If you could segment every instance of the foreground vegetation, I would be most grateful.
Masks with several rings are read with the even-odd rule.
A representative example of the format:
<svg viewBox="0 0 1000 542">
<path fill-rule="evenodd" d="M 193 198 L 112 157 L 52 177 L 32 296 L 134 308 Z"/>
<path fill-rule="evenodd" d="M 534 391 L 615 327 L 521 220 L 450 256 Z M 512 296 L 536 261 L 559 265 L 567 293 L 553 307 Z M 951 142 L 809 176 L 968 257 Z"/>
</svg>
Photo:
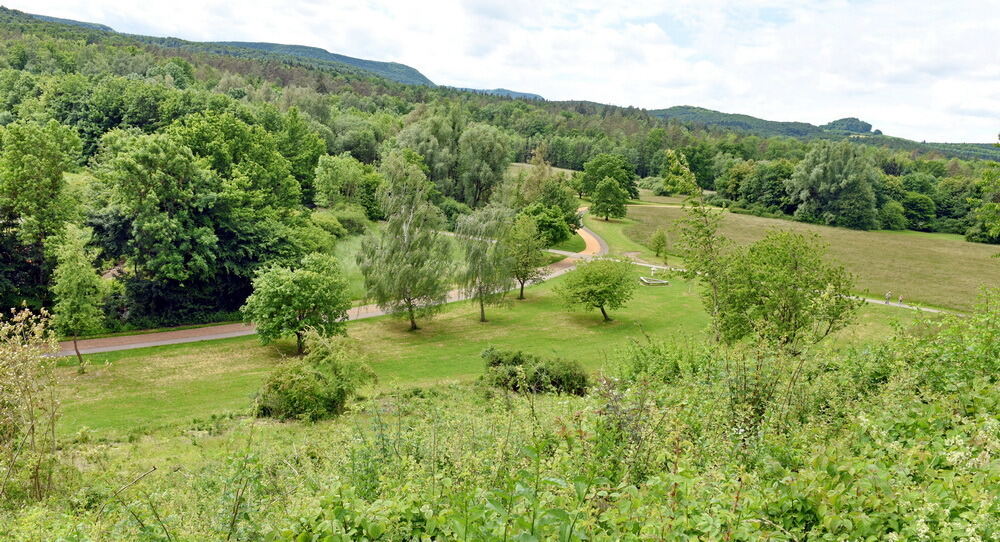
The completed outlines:
<svg viewBox="0 0 1000 542">
<path fill-rule="evenodd" d="M 519 395 L 467 383 L 371 390 L 335 420 L 310 424 L 267 422 L 239 416 L 205 419 L 121 441 L 81 431 L 59 453 L 74 466 L 62 474 L 55 498 L 2 512 L 2 535 L 13 540 L 56 538 L 74 540 L 227 538 L 242 540 L 406 539 L 430 536 L 469 539 L 724 539 L 737 540 L 868 539 L 989 540 L 999 532 L 1000 432 L 994 415 L 1000 404 L 996 383 L 999 336 L 995 298 L 987 311 L 924 326 L 918 336 L 904 331 L 880 344 L 809 356 L 793 395 L 783 395 L 754 434 L 741 433 L 731 366 L 740 353 L 643 341 L 615 349 L 587 395 Z M 787 384 L 789 375 L 766 363 L 764 376 Z"/>
</svg>

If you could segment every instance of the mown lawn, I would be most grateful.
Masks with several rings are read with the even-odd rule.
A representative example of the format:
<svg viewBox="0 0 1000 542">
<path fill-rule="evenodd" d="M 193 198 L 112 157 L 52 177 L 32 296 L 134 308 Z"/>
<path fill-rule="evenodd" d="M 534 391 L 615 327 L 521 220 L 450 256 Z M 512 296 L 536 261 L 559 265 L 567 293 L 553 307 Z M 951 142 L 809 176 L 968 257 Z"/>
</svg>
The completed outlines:
<svg viewBox="0 0 1000 542">
<path fill-rule="evenodd" d="M 573 234 L 571 237 L 548 248 L 570 252 L 582 252 L 586 247 L 586 241 L 578 234 Z"/>
<path fill-rule="evenodd" d="M 597 311 L 577 312 L 567 311 L 552 290 L 560 278 L 527 289 L 527 301 L 512 300 L 510 308 L 489 308 L 487 324 L 478 322 L 478 309 L 469 302 L 453 303 L 417 332 L 408 332 L 405 322 L 386 317 L 349 323 L 349 336 L 356 340 L 379 377 L 378 387 L 385 390 L 476 379 L 483 369 L 479 353 L 489 345 L 578 360 L 595 372 L 625 344 L 649 336 L 683 343 L 701 335 L 708 324 L 696 288 L 680 280 L 666 287 L 639 287 L 634 300 L 625 308 L 611 312 L 614 322 L 603 323 Z M 70 359 L 58 370 L 64 412 L 59 429 L 64 434 L 73 434 L 85 427 L 119 437 L 131 432 L 144 432 L 223 414 L 247 412 L 253 394 L 271 369 L 292 353 L 292 341 L 262 347 L 253 336 L 85 356 L 91 365 L 86 375 L 77 375 Z M 909 322 L 915 317 L 911 311 L 870 305 L 863 310 L 858 323 L 835 338 L 835 344 L 857 343 L 889 334 L 891 321 Z"/>
</svg>

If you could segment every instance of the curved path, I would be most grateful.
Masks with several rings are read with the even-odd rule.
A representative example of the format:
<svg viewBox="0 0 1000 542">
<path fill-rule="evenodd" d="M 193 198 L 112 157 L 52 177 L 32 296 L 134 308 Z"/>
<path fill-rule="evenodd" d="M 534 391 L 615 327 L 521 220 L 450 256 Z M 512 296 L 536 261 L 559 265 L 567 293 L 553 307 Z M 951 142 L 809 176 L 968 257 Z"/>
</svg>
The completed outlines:
<svg viewBox="0 0 1000 542">
<path fill-rule="evenodd" d="M 255 329 L 251 324 L 235 323 L 178 330 L 80 340 L 78 343 L 81 354 L 89 354 L 202 341 L 245 336 L 255 334 Z M 547 280 L 561 275 L 573 269 L 578 261 L 606 254 L 609 250 L 606 242 L 586 227 L 577 230 L 586 243 L 585 249 L 577 253 L 554 250 L 549 251 L 568 257 L 547 266 L 542 280 Z M 349 321 L 381 316 L 386 313 L 374 305 L 365 305 L 352 308 L 348 312 Z M 60 350 L 57 356 L 68 356 L 76 355 L 71 341 L 60 342 Z M 447 293 L 447 303 L 468 299 L 461 291 L 456 289 Z M 585 212 L 586 208 L 580 210 Z"/>
<path fill-rule="evenodd" d="M 80 340 L 79 346 L 81 354 L 89 354 L 227 338 L 251 335 L 255 333 L 254 326 L 241 323 L 236 323 L 178 330 Z M 585 249 L 576 253 L 552 249 L 548 252 L 566 256 L 566 258 L 548 265 L 542 280 L 550 279 L 561 275 L 573 269 L 578 261 L 605 255 L 610 251 L 606 242 L 589 228 L 581 227 L 577 232 L 585 241 Z M 349 321 L 381 316 L 386 313 L 374 305 L 365 305 L 352 308 L 348 312 Z M 893 302 L 870 298 L 860 298 L 868 303 L 933 313 L 946 313 L 950 311 Z M 456 289 L 447 293 L 447 303 L 469 299 L 461 290 Z M 74 355 L 72 341 L 60 342 L 60 352 L 56 355 L 65 356 Z M 683 271 L 683 269 L 673 268 L 641 262 L 631 262 L 636 265 L 656 270 L 666 270 Z M 585 207 L 580 209 L 581 213 L 586 213 Z"/>
</svg>

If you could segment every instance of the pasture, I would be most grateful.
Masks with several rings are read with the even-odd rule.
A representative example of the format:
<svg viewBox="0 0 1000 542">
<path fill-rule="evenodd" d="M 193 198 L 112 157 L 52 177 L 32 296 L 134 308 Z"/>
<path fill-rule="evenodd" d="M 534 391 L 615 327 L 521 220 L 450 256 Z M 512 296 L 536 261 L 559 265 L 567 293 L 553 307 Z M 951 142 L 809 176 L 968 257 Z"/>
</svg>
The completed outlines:
<svg viewBox="0 0 1000 542">
<path fill-rule="evenodd" d="M 842 264 L 855 275 L 859 292 L 878 298 L 891 290 L 894 299 L 900 295 L 907 301 L 966 312 L 975 306 L 982 287 L 1000 285 L 1000 259 L 992 257 L 1000 251 L 997 246 L 965 242 L 948 235 L 851 230 L 726 212 L 720 232 L 740 245 L 761 239 L 769 230 L 782 229 L 818 235 L 828 246 L 829 258 Z M 664 227 L 668 232 L 668 250 L 675 252 L 677 233 L 673 227 L 684 212 L 678 206 L 629 206 L 627 218 L 609 223 L 588 218 L 586 223 L 620 252 L 639 252 L 638 257 L 645 259 L 652 258 L 651 252 L 644 244 L 657 227 Z"/>
</svg>

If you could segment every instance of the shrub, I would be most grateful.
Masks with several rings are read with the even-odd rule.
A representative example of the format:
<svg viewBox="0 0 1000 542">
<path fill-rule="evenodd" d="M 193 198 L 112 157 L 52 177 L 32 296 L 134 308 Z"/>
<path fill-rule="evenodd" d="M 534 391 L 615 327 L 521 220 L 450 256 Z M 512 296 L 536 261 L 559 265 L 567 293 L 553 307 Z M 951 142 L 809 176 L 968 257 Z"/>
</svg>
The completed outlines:
<svg viewBox="0 0 1000 542">
<path fill-rule="evenodd" d="M 492 386 L 503 388 L 518 392 L 538 393 L 549 392 L 583 395 L 589 386 L 588 376 L 582 367 L 578 362 L 554 358 L 544 358 L 519 351 L 503 351 L 490 347 L 483 351 L 482 356 L 486 365 L 486 371 L 482 380 Z"/>
<path fill-rule="evenodd" d="M 571 237 L 573 232 L 559 209 L 555 207 L 549 207 L 539 202 L 535 202 L 524 209 L 522 213 L 531 217 L 535 220 L 539 232 L 545 241 L 546 246 L 551 246 L 559 243 Z"/>
<path fill-rule="evenodd" d="M 449 197 L 445 197 L 437 205 L 441 210 L 445 217 L 447 222 L 449 231 L 454 231 L 459 217 L 471 213 L 472 209 L 466 204 Z"/>
<path fill-rule="evenodd" d="M 333 213 L 323 210 L 315 210 L 311 215 L 311 219 L 314 224 L 324 231 L 335 237 L 340 238 L 346 237 L 349 234 L 347 230 Z"/>
<path fill-rule="evenodd" d="M 651 190 L 655 191 L 661 188 L 663 183 L 663 179 L 659 177 L 655 176 L 647 176 L 637 181 L 637 185 L 639 188 Z"/>
<path fill-rule="evenodd" d="M 649 339 L 645 342 L 633 341 L 620 351 L 614 369 L 616 376 L 626 382 L 632 383 L 642 381 L 661 384 L 671 383 L 681 376 L 692 375 L 700 372 L 711 362 L 708 350 L 694 347 L 673 345 L 660 340 Z"/>
<path fill-rule="evenodd" d="M 879 212 L 880 228 L 887 230 L 904 230 L 907 226 L 907 219 L 905 215 L 905 211 L 902 204 L 894 200 L 888 200 Z"/>
<path fill-rule="evenodd" d="M 374 373 L 342 339 L 322 337 L 312 331 L 307 333 L 308 350 L 303 358 L 286 362 L 273 371 L 264 384 L 257 397 L 257 416 L 313 421 L 337 415 L 343 412 L 347 402 L 359 388 L 375 379 Z"/>
<path fill-rule="evenodd" d="M 355 204 L 338 204 L 331 212 L 333 216 L 349 234 L 360 234 L 365 232 L 370 223 L 365 209 L 359 205 Z"/>
</svg>

